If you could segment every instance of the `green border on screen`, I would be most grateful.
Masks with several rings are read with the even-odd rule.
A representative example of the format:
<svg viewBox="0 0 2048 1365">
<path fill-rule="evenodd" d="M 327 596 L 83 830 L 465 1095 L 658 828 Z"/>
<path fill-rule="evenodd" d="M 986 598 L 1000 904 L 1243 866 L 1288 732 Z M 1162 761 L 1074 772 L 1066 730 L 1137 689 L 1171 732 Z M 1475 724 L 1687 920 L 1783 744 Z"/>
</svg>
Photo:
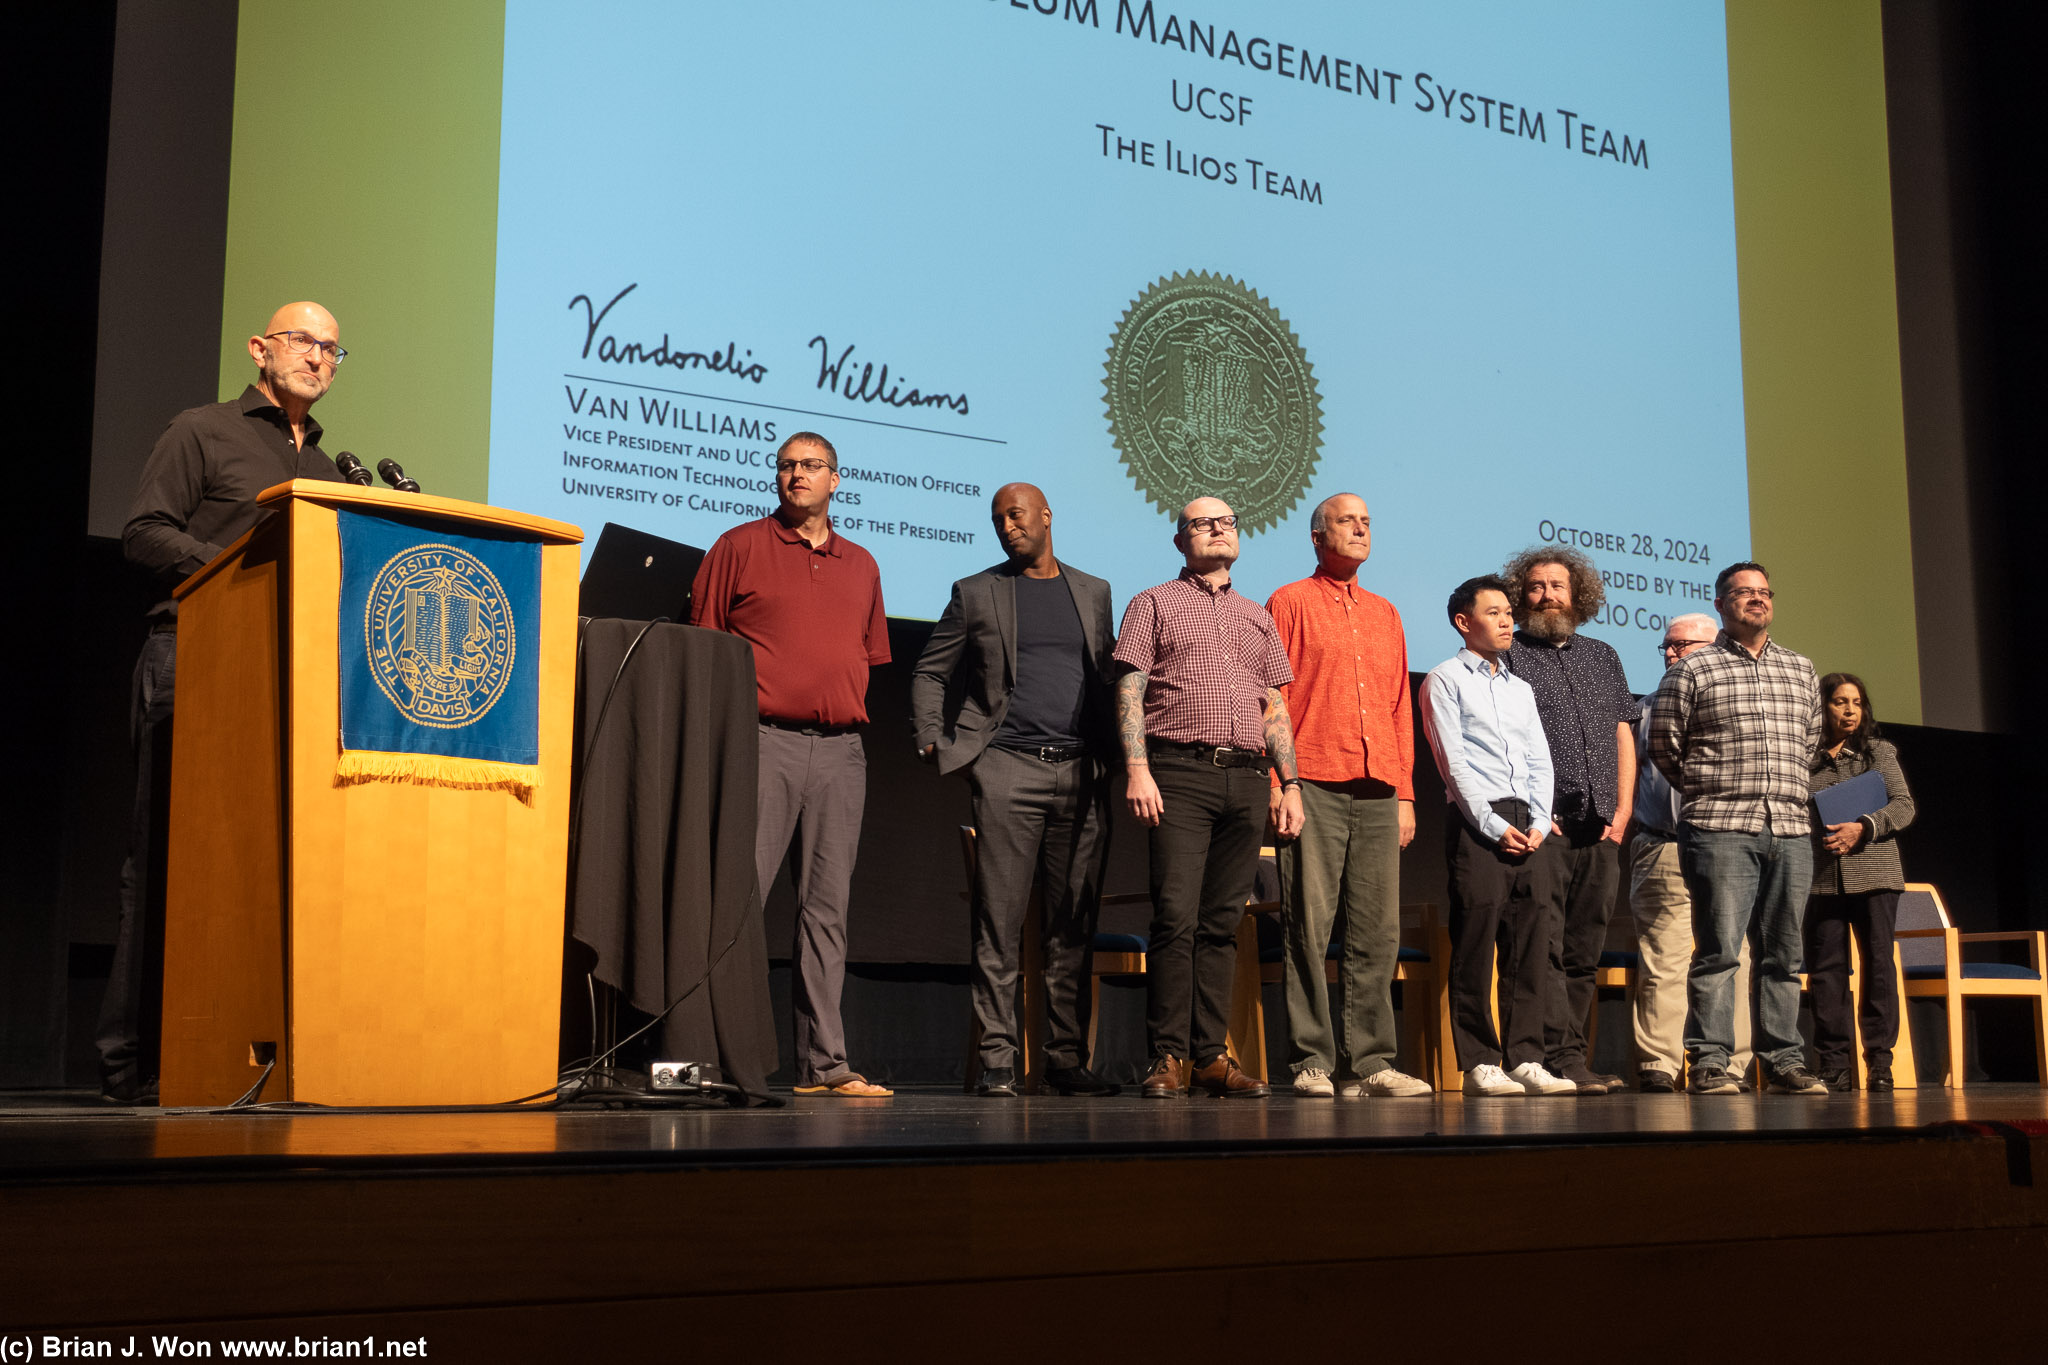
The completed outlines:
<svg viewBox="0 0 2048 1365">
<path fill-rule="evenodd" d="M 320 6 L 246 0 L 240 5 L 221 349 L 221 396 L 237 395 L 253 375 L 245 340 L 282 302 L 312 298 L 334 313 L 351 354 L 315 414 L 336 436 L 326 449 L 358 448 L 369 462 L 393 457 L 436 494 L 483 502 L 487 487 L 504 16 L 504 0 L 438 0 L 433 5 L 374 0 Z"/>
<path fill-rule="evenodd" d="M 245 0 L 240 11 L 220 374 L 222 397 L 238 393 L 252 372 L 243 341 L 280 302 L 311 297 L 334 311 L 355 354 L 318 411 L 324 425 L 367 454 L 395 457 L 438 494 L 483 501 L 487 494 L 504 0 L 304 6 Z M 1848 669 L 1867 678 L 1886 718 L 1916 724 L 1921 714 L 1897 330 L 1881 19 L 1876 1 L 1789 5 L 1777 0 L 1726 0 L 1752 554 L 1770 568 L 1780 604 L 1774 633 L 1825 671 Z"/>
<path fill-rule="evenodd" d="M 1753 555 L 1770 570 L 1779 605 L 1772 634 L 1811 658 L 1820 673 L 1846 669 L 1865 678 L 1883 718 L 1918 724 L 1921 709 L 1894 262 L 1881 13 L 1878 3 L 1785 4 L 1782 0 L 1727 0 L 1735 210 Z"/>
</svg>

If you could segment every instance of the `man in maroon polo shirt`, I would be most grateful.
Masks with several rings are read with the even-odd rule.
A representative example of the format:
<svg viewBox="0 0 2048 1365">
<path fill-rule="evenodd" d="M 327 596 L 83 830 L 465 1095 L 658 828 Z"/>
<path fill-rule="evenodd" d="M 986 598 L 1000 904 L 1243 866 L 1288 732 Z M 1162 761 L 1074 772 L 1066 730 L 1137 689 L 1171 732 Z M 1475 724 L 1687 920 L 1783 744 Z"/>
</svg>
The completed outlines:
<svg viewBox="0 0 2048 1365">
<path fill-rule="evenodd" d="M 778 511 L 725 532 L 709 550 L 696 577 L 690 623 L 736 634 L 754 645 L 760 724 L 757 871 L 764 899 L 795 835 L 799 845 L 794 877 L 798 906 L 792 968 L 796 1093 L 852 1097 L 887 1096 L 892 1091 L 870 1083 L 848 1066 L 840 1011 L 849 891 L 865 805 L 865 756 L 857 728 L 868 720 L 865 702 L 869 668 L 890 661 L 886 618 L 876 562 L 867 551 L 836 534 L 828 511 L 839 481 L 835 448 L 821 435 L 801 431 L 789 437 L 777 452 Z"/>
</svg>

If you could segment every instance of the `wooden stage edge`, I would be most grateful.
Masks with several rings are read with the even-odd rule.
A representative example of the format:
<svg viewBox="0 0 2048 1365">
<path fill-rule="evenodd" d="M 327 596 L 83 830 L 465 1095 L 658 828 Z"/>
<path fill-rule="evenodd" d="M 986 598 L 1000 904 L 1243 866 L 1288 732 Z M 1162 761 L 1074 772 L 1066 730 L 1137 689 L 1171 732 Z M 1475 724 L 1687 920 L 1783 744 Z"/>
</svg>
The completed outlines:
<svg viewBox="0 0 2048 1365">
<path fill-rule="evenodd" d="M 11 1114 L 0 1118 L 0 1340 L 26 1330 L 87 1343 L 175 1335 L 189 1341 L 348 1343 L 425 1340 L 428 1360 L 787 1358 L 824 1350 L 842 1359 L 1238 1358 L 1285 1349 L 1510 1351 L 1539 1360 L 1648 1349 L 1667 1360 L 1897 1358 L 1934 1351 L 1999 1360 L 2037 1358 L 2037 1288 L 2048 1274 L 2048 1145 L 2041 1088 L 2012 1086 L 1874 1102 L 1865 1097 L 1550 1101 L 1321 1104 L 986 1103 L 943 1094 L 760 1114 L 362 1116 L 227 1119 Z"/>
</svg>

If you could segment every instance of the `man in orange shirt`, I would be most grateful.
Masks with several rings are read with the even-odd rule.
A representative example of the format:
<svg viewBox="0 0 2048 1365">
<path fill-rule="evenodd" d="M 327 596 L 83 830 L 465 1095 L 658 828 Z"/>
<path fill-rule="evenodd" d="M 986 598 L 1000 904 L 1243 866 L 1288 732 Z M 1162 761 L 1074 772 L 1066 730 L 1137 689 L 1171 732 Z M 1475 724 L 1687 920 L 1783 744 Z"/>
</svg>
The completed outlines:
<svg viewBox="0 0 2048 1365">
<path fill-rule="evenodd" d="M 1345 492 L 1326 499 L 1313 512 L 1310 526 L 1319 566 L 1309 578 L 1278 588 L 1267 604 L 1295 678 L 1281 689 L 1296 735 L 1304 818 L 1301 836 L 1278 846 L 1285 946 L 1284 971 L 1295 1092 L 1313 1096 L 1410 1096 L 1430 1094 L 1430 1086 L 1393 1068 L 1396 1038 L 1390 992 L 1399 949 L 1399 853 L 1413 839 L 1413 728 L 1404 632 L 1398 612 L 1389 601 L 1357 585 L 1358 572 L 1371 552 L 1371 524 L 1367 504 Z M 1345 1022 L 1342 1056 L 1335 1045 L 1325 982 L 1324 958 L 1339 922 Z"/>
</svg>

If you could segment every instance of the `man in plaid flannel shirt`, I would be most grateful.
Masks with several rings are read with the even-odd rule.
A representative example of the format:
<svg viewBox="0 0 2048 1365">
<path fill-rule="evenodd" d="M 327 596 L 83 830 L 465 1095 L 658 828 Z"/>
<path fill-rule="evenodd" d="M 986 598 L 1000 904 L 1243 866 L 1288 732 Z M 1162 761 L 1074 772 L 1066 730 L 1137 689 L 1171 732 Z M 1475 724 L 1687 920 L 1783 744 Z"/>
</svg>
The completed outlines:
<svg viewBox="0 0 2048 1365">
<path fill-rule="evenodd" d="M 1711 644 L 1693 652 L 1668 671 L 1655 697 L 1650 723 L 1650 758 L 1681 796 L 1680 865 L 1692 902 L 1697 943 L 1688 978 L 1689 1019 L 1686 1040 L 1695 1094 L 1739 1094 L 1738 1080 L 1726 1069 L 1733 1043 L 1734 986 L 1740 946 L 1753 927 L 1758 938 L 1752 966 L 1757 995 L 1752 1038 L 1765 1086 L 1777 1092 L 1825 1095 L 1827 1087 L 1806 1067 L 1797 1021 L 1804 907 L 1813 877 L 1808 768 L 1822 734 L 1822 707 L 1811 661 L 1768 638 L 1775 602 L 1764 566 L 1745 561 L 1727 567 L 1716 577 L 1715 600 L 1724 628 Z"/>
</svg>

